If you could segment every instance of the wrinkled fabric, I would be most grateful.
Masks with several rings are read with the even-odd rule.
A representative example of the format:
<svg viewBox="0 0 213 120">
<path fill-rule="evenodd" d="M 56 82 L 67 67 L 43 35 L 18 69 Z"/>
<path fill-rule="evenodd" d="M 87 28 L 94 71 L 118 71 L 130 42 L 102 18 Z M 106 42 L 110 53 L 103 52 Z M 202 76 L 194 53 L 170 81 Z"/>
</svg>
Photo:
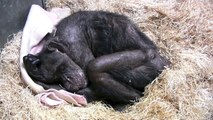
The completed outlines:
<svg viewBox="0 0 213 120">
<path fill-rule="evenodd" d="M 85 106 L 87 105 L 87 101 L 86 100 L 83 96 L 76 94 L 68 92 L 64 90 L 60 90 L 50 89 L 49 90 L 45 90 L 45 91 L 37 95 L 38 99 L 39 97 L 39 102 L 40 104 L 52 107 L 57 106 L 59 105 L 68 103 L 73 104 L 76 106 L 81 107 L 81 106 Z"/>
</svg>

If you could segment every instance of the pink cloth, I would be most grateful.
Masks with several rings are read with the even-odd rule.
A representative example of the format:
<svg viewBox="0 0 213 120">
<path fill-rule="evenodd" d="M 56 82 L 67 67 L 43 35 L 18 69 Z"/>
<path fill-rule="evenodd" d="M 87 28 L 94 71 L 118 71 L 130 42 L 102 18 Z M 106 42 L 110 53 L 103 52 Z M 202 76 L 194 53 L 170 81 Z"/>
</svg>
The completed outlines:
<svg viewBox="0 0 213 120">
<path fill-rule="evenodd" d="M 76 94 L 68 92 L 64 90 L 60 90 L 51 89 L 44 91 L 44 92 L 37 95 L 39 98 L 39 103 L 43 104 L 41 105 L 51 106 L 49 107 L 57 106 L 61 104 L 68 103 L 73 104 L 80 107 L 81 106 L 85 106 L 87 105 L 87 101 L 86 100 L 83 96 Z"/>
</svg>

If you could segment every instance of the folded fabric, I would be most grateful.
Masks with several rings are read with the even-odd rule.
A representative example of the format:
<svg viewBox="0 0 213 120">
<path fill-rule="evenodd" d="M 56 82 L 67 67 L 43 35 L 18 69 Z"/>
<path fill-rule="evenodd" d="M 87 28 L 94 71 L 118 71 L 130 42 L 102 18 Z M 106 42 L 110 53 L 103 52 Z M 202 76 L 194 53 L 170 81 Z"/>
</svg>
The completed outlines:
<svg viewBox="0 0 213 120">
<path fill-rule="evenodd" d="M 81 106 L 85 106 L 87 105 L 87 101 L 86 100 L 83 96 L 76 94 L 68 92 L 64 90 L 60 90 L 51 89 L 44 91 L 44 92 L 37 95 L 39 99 L 39 103 L 44 105 L 52 107 L 55 106 L 59 106 L 57 105 L 68 103 L 73 104 L 80 107 Z"/>
<path fill-rule="evenodd" d="M 28 75 L 23 63 L 23 57 L 28 54 L 34 54 L 34 55 L 40 52 L 43 46 L 42 41 L 43 37 L 47 34 L 52 32 L 55 28 L 55 25 L 63 18 L 69 15 L 70 12 L 65 12 L 69 10 L 62 11 L 64 10 L 59 8 L 53 10 L 52 12 L 48 12 L 44 10 L 44 9 L 37 5 L 32 5 L 32 6 L 28 15 L 28 17 L 26 23 L 24 27 L 21 44 L 20 55 L 20 69 L 22 78 L 25 83 L 34 93 L 38 94 L 39 98 L 39 102 L 43 104 L 43 105 L 52 106 L 56 106 L 65 103 L 71 103 L 77 106 L 85 106 L 87 103 L 86 99 L 83 96 L 71 93 L 64 90 L 56 90 L 54 89 L 46 90 L 41 86 L 37 84 L 31 79 L 29 75 Z M 64 13 L 62 14 L 58 14 L 57 11 Z"/>
</svg>

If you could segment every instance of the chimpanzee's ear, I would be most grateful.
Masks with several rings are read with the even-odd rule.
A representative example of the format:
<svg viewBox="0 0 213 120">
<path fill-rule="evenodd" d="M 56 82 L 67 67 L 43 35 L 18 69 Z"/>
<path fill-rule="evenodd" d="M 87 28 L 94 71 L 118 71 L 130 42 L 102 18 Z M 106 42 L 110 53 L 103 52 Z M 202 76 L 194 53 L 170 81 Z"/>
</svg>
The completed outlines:
<svg viewBox="0 0 213 120">
<path fill-rule="evenodd" d="M 55 40 L 53 40 L 48 43 L 47 44 L 47 48 L 49 51 L 53 51 L 57 50 L 63 53 L 64 53 L 64 49 L 63 45 L 59 42 Z M 56 37 L 55 39 L 57 39 Z"/>
<path fill-rule="evenodd" d="M 54 46 L 55 43 L 51 41 L 47 43 L 46 47 L 48 51 L 52 52 L 56 50 L 58 49 L 54 47 L 55 45 Z"/>
</svg>

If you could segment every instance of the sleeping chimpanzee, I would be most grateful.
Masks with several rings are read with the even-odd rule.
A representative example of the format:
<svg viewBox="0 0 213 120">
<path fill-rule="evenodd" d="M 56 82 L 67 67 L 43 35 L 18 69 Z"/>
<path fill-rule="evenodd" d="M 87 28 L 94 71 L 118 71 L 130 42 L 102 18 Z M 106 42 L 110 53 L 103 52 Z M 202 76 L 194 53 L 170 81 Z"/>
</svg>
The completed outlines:
<svg viewBox="0 0 213 120">
<path fill-rule="evenodd" d="M 28 73 L 38 84 L 42 85 L 45 89 L 52 88 L 60 89 L 63 88 L 69 91 L 84 95 L 88 101 L 100 99 L 115 103 L 121 103 L 125 104 L 133 102 L 143 95 L 144 87 L 154 80 L 162 71 L 165 66 L 169 64 L 169 61 L 160 55 L 156 46 L 146 35 L 142 33 L 138 27 L 130 20 L 125 16 L 113 13 L 101 11 L 79 11 L 62 20 L 56 27 L 58 29 L 53 33 L 48 35 L 43 39 L 46 41 L 43 50 L 35 56 L 36 55 L 28 55 L 23 58 L 26 69 Z"/>
</svg>

